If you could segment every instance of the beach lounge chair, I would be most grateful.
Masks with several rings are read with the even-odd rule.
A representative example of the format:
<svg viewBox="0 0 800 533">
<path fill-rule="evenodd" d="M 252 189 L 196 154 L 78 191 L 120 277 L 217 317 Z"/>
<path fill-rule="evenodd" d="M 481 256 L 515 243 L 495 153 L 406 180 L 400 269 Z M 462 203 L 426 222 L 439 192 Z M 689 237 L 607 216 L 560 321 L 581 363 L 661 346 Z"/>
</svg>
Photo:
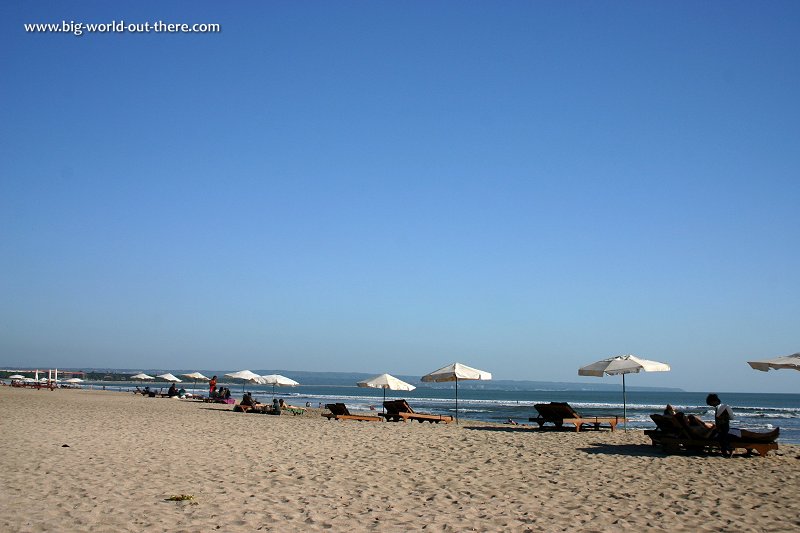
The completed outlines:
<svg viewBox="0 0 800 533">
<path fill-rule="evenodd" d="M 577 433 L 585 426 L 599 430 L 601 425 L 608 425 L 614 431 L 618 423 L 624 421 L 624 418 L 619 416 L 605 416 L 599 417 L 583 416 L 578 413 L 567 402 L 553 402 L 546 404 L 537 404 L 534 406 L 540 415 L 529 418 L 529 421 L 538 423 L 541 429 L 545 423 L 552 423 L 560 430 L 564 424 L 573 424 Z"/>
<path fill-rule="evenodd" d="M 656 429 L 645 430 L 644 433 L 646 436 L 650 437 L 653 445 L 661 445 L 661 438 L 665 436 L 680 436 L 685 435 L 684 429 L 677 421 L 674 416 L 657 414 L 653 414 L 649 416 L 656 424 Z"/>
<path fill-rule="evenodd" d="M 682 451 L 699 453 L 703 453 L 719 448 L 719 441 L 710 437 L 711 431 L 701 427 L 691 426 L 683 414 L 671 415 L 651 414 L 651 419 L 656 423 L 657 429 L 653 430 L 646 430 L 645 434 L 650 437 L 654 446 L 661 446 L 665 453 L 674 453 Z M 766 456 L 769 451 L 779 449 L 776 441 L 779 436 L 780 428 L 776 428 L 770 431 L 762 433 L 740 430 L 741 436 L 730 436 L 729 443 L 731 449 L 743 449 L 750 453 L 756 452 L 762 457 Z"/>
<path fill-rule="evenodd" d="M 336 403 L 332 404 L 326 404 L 326 408 L 331 412 L 321 414 L 328 419 L 343 420 L 374 421 L 380 421 L 383 419 L 379 416 L 361 415 L 355 415 L 351 414 L 344 403 Z"/>
<path fill-rule="evenodd" d="M 453 422 L 453 417 L 448 415 L 440 415 L 415 412 L 409 405 L 405 399 L 399 400 L 389 400 L 382 403 L 386 411 L 383 415 L 387 421 L 401 421 L 416 420 L 421 423 L 423 422 L 436 423 L 442 422 L 449 423 Z"/>
</svg>

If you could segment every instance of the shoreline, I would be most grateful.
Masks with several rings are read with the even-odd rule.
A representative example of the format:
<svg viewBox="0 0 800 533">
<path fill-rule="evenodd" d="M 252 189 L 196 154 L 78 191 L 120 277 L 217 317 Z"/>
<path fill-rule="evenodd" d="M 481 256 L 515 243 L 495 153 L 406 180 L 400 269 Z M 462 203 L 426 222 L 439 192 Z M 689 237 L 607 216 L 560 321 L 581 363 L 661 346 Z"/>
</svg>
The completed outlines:
<svg viewBox="0 0 800 533">
<path fill-rule="evenodd" d="M 800 483 L 800 446 L 784 445 L 764 458 L 662 455 L 641 432 L 554 432 L 463 421 L 461 425 L 327 421 L 312 407 L 304 416 L 272 416 L 234 413 L 230 406 L 79 389 L 49 391 L 0 387 L 0 443 L 6 451 L 0 460 L 0 482 L 6 490 L 0 514 L 0 529 L 17 531 L 90 530 L 140 531 L 149 528 L 172 531 L 405 531 L 414 530 L 437 531 L 612 531 L 631 528 L 655 531 L 796 530 L 800 525 L 796 504 Z M 167 501 L 178 495 L 192 495 L 187 501 Z"/>
</svg>

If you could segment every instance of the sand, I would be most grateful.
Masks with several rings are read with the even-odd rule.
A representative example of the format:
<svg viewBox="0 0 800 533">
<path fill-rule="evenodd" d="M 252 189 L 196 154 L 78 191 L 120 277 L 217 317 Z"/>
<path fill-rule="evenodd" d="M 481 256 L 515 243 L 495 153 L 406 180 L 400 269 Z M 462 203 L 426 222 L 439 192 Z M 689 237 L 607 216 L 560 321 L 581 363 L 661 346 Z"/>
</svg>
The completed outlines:
<svg viewBox="0 0 800 533">
<path fill-rule="evenodd" d="M 767 457 L 663 456 L 640 431 L 542 432 L 514 426 L 447 425 L 326 421 L 315 409 L 303 416 L 275 416 L 235 413 L 227 406 L 171 399 L 153 399 L 126 393 L 78 390 L 41 391 L 0 386 L 0 531 L 146 531 L 193 532 L 218 531 L 621 531 L 797 531 L 800 527 L 800 447 L 785 445 Z M 191 501 L 169 501 L 170 496 L 192 495 Z"/>
</svg>

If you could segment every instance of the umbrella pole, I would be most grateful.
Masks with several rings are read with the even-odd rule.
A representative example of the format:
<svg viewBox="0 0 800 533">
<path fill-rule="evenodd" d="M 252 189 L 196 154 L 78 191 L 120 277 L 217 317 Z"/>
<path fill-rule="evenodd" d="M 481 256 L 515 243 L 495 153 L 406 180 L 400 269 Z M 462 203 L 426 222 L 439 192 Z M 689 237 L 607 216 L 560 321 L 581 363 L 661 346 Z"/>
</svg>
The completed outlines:
<svg viewBox="0 0 800 533">
<path fill-rule="evenodd" d="M 455 414 L 456 424 L 460 423 L 459 422 L 458 415 L 458 378 L 456 378 L 455 381 Z"/>
<path fill-rule="evenodd" d="M 627 431 L 627 425 L 626 402 L 626 396 L 625 379 L 625 375 L 623 372 L 622 376 L 623 388 L 623 423 L 624 431 Z"/>
<path fill-rule="evenodd" d="M 385 412 L 385 404 L 384 406 L 386 399 L 385 401 L 386 395 L 386 388 L 382 387 L 383 393 L 383 397 L 382 412 L 382 416 Z"/>
</svg>

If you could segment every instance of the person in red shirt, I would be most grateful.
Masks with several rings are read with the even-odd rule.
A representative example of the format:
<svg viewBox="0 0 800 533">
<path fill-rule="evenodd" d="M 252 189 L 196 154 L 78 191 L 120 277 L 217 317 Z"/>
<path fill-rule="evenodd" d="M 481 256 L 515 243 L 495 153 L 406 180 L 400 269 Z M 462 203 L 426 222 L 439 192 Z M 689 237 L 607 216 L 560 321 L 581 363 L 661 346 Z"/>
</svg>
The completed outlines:
<svg viewBox="0 0 800 533">
<path fill-rule="evenodd" d="M 217 380 L 217 376 L 215 374 L 211 379 L 209 383 L 209 397 L 213 397 L 214 394 L 216 389 Z"/>
</svg>

